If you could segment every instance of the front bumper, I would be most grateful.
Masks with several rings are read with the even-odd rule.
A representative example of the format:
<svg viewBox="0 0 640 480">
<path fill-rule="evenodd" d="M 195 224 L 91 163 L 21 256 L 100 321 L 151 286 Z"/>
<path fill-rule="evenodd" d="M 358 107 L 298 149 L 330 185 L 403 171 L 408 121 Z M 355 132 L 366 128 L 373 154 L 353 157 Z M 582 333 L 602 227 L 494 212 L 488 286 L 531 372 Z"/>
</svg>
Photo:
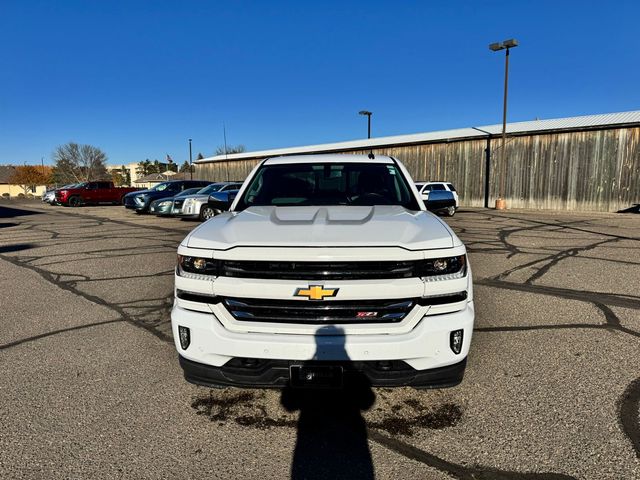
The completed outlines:
<svg viewBox="0 0 640 480">
<path fill-rule="evenodd" d="M 139 211 L 147 211 L 152 200 L 147 198 L 143 203 L 138 202 L 134 198 L 126 196 L 124 203 L 125 208 L 134 210 Z"/>
<path fill-rule="evenodd" d="M 199 202 L 195 202 L 189 201 L 191 202 L 184 202 L 181 208 L 180 212 L 176 213 L 176 216 L 182 218 L 199 218 L 200 210 L 203 204 Z"/>
<path fill-rule="evenodd" d="M 216 367 L 191 361 L 180 355 L 179 359 L 186 380 L 197 385 L 216 388 L 231 386 L 249 388 L 283 388 L 288 386 L 290 382 L 289 376 L 290 366 L 301 363 L 284 360 L 268 360 L 260 359 L 248 362 L 243 359 L 234 359 L 224 366 Z M 467 361 L 466 357 L 456 364 L 428 370 L 415 370 L 403 362 L 340 362 L 305 362 L 304 365 L 338 365 L 343 368 L 345 384 L 364 376 L 369 384 L 376 387 L 386 387 L 409 386 L 417 388 L 440 388 L 453 387 L 462 381 Z"/>
<path fill-rule="evenodd" d="M 217 384 L 218 373 L 210 373 L 217 369 L 222 376 L 225 366 L 235 359 L 259 359 L 264 362 L 279 361 L 312 362 L 359 362 L 400 361 L 414 371 L 396 380 L 398 385 L 429 386 L 429 371 L 460 364 L 468 354 L 473 330 L 474 306 L 471 300 L 459 311 L 434 315 L 426 315 L 408 332 L 393 334 L 376 333 L 372 334 L 323 335 L 319 326 L 315 334 L 236 332 L 227 330 L 212 313 L 198 312 L 175 306 L 172 311 L 172 327 L 176 348 L 184 360 L 203 365 L 191 373 L 184 371 L 194 382 L 207 383 L 203 370 L 209 371 L 210 384 Z M 450 347 L 451 333 L 455 330 L 463 330 L 463 345 L 459 354 L 455 354 Z M 179 343 L 178 326 L 189 327 L 191 343 L 185 351 Z M 457 374 L 451 373 L 452 380 L 440 380 L 437 374 L 433 379 L 434 385 L 456 384 Z M 378 383 L 375 376 L 370 376 L 373 384 L 384 384 L 382 380 Z M 279 386 L 283 380 L 277 380 L 273 386 Z M 235 384 L 232 377 L 228 384 Z M 252 382 L 239 383 L 246 386 Z M 417 379 L 423 373 L 422 380 Z M 260 383 L 253 386 L 264 386 Z"/>
</svg>

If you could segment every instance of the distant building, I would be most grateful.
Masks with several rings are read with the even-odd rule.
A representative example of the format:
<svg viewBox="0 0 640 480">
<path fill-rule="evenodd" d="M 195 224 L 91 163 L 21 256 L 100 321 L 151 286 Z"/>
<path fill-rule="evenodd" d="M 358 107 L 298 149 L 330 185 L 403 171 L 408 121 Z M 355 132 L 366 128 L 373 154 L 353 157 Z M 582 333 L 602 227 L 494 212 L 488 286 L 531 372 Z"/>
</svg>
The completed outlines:
<svg viewBox="0 0 640 480">
<path fill-rule="evenodd" d="M 5 197 L 17 197 L 25 194 L 24 190 L 21 185 L 14 184 L 10 183 L 11 178 L 15 171 L 16 167 L 11 165 L 0 165 L 0 196 Z M 46 189 L 46 185 L 38 185 L 33 187 L 29 187 L 27 193 L 36 196 L 42 195 Z"/>
<path fill-rule="evenodd" d="M 122 165 L 108 165 L 106 168 L 109 173 L 113 173 L 115 171 L 122 173 L 122 166 L 128 172 L 131 180 L 132 185 L 137 179 L 143 176 L 142 170 L 138 163 L 134 162 L 135 163 L 130 163 Z"/>
<path fill-rule="evenodd" d="M 137 179 L 133 184 L 134 186 L 139 187 L 150 188 L 160 183 L 172 180 L 188 180 L 191 178 L 189 172 L 184 172 L 178 173 L 168 170 L 162 173 L 154 173 L 143 176 Z"/>
<path fill-rule="evenodd" d="M 559 209 L 565 210 L 618 211 L 640 202 L 640 111 L 511 123 L 507 124 L 506 156 L 501 150 L 502 124 L 413 134 L 215 156 L 195 161 L 195 177 L 212 181 L 243 180 L 262 159 L 276 156 L 321 153 L 345 153 L 390 155 L 397 158 L 406 165 L 415 181 L 442 180 L 452 182 L 458 191 L 462 206 L 492 206 L 499 193 L 503 193 L 510 208 Z M 499 192 L 502 169 L 506 165 L 505 192 Z M 487 158 L 487 147 L 492 154 Z"/>
</svg>

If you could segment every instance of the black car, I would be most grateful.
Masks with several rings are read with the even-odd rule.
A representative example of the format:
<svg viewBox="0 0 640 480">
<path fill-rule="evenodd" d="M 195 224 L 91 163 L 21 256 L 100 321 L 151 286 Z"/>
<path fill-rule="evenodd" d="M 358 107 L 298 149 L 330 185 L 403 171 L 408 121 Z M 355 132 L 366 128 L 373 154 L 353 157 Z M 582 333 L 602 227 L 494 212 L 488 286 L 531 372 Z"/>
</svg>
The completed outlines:
<svg viewBox="0 0 640 480">
<path fill-rule="evenodd" d="M 129 209 L 133 209 L 138 213 L 143 213 L 148 212 L 150 204 L 153 201 L 162 198 L 175 196 L 184 190 L 197 187 L 204 187 L 214 182 L 199 180 L 176 180 L 172 181 L 163 182 L 150 189 L 138 191 L 125 195 L 124 200 L 124 206 Z"/>
<path fill-rule="evenodd" d="M 224 211 L 228 211 L 239 191 L 239 188 L 234 190 L 229 190 L 221 192 L 215 192 L 210 195 L 207 203 L 201 207 L 201 212 L 200 216 L 202 220 L 206 220 Z"/>
</svg>

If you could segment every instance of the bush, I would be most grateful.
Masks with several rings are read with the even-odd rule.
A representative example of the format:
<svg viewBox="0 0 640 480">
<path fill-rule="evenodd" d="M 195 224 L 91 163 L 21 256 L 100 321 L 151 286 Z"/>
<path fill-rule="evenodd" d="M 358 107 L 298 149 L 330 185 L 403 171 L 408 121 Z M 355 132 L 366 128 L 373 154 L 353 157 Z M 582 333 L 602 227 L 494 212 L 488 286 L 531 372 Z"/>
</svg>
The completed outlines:
<svg viewBox="0 0 640 480">
<path fill-rule="evenodd" d="M 10 194 L 8 193 L 3 193 L 2 196 L 3 198 L 8 199 L 10 198 Z"/>
<path fill-rule="evenodd" d="M 23 198 L 25 197 L 24 193 L 20 193 L 16 196 L 19 198 Z"/>
</svg>

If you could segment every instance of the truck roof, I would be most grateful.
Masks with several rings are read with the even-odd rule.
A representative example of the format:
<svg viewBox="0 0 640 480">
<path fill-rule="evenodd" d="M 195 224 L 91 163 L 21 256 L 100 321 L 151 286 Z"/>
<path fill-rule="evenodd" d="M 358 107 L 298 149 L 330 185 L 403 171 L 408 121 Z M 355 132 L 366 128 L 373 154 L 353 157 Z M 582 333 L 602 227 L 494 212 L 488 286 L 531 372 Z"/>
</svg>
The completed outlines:
<svg viewBox="0 0 640 480">
<path fill-rule="evenodd" d="M 366 163 L 389 164 L 393 164 L 391 157 L 380 155 L 376 155 L 373 159 L 366 155 L 331 154 L 314 154 L 312 155 L 298 155 L 274 157 L 265 160 L 264 165 L 295 164 L 306 163 Z"/>
</svg>

